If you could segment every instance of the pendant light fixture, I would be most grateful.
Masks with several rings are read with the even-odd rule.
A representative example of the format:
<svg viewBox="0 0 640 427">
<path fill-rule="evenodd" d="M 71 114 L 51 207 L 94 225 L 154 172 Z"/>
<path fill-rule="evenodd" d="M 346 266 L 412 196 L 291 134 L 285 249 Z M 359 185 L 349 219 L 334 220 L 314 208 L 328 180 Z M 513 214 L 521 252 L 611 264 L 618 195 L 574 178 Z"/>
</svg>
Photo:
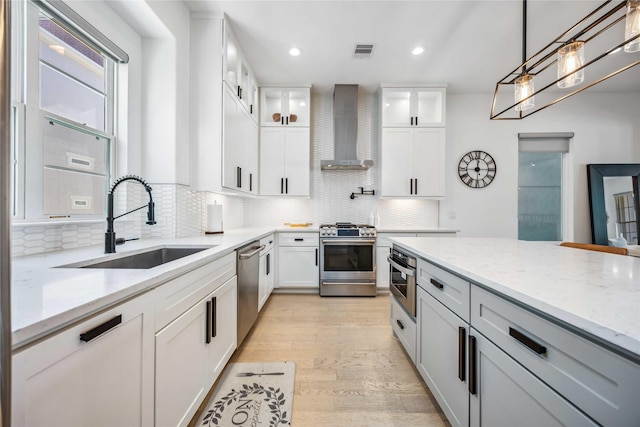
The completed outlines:
<svg viewBox="0 0 640 427">
<path fill-rule="evenodd" d="M 574 41 L 558 49 L 557 54 L 557 76 L 559 80 L 557 84 L 558 88 L 569 88 L 578 85 L 584 81 L 584 71 L 583 67 L 585 62 L 584 47 L 585 43 L 582 41 Z"/>
<path fill-rule="evenodd" d="M 527 111 L 535 106 L 534 96 L 532 96 L 535 91 L 534 86 L 534 77 L 527 73 L 526 65 L 522 65 L 521 75 L 514 80 L 514 98 L 516 104 L 514 108 L 517 111 Z M 523 18 L 522 49 L 522 58 L 523 64 L 526 63 L 526 54 L 527 12 L 527 0 L 523 0 L 523 10 L 522 14 Z"/>
<path fill-rule="evenodd" d="M 640 51 L 640 38 L 637 38 L 640 34 L 640 0 L 628 0 L 626 9 L 625 32 L 625 39 L 629 40 L 633 37 L 636 37 L 634 40 L 626 44 L 624 48 L 625 52 L 629 53 L 638 52 Z"/>
<path fill-rule="evenodd" d="M 513 120 L 522 119 L 606 80 L 640 64 L 640 0 L 629 0 L 621 1 L 607 0 L 577 23 L 561 34 L 533 56 L 526 58 L 526 0 L 523 0 L 523 59 L 521 64 L 496 84 L 490 116 L 491 120 Z M 614 54 L 624 48 L 625 54 Z M 533 85 L 534 77 L 536 81 L 536 90 Z"/>
</svg>

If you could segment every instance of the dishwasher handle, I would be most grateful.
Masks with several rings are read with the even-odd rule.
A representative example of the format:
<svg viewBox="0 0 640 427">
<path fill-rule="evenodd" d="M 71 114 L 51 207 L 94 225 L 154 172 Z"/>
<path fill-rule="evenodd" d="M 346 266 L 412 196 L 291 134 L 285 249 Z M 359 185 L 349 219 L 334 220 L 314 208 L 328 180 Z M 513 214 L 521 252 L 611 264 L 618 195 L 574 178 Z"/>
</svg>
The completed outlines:
<svg viewBox="0 0 640 427">
<path fill-rule="evenodd" d="M 265 245 L 261 245 L 257 247 L 252 251 L 250 252 L 241 253 L 239 256 L 239 257 L 241 260 L 245 260 L 250 258 L 262 251 L 265 247 Z"/>
</svg>

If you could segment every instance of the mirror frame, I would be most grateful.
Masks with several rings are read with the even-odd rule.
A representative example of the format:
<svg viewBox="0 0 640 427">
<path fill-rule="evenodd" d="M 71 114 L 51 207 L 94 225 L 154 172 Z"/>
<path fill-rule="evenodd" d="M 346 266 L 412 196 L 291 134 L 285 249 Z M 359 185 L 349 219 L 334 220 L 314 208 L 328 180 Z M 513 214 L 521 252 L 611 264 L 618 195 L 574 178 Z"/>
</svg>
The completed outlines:
<svg viewBox="0 0 640 427">
<path fill-rule="evenodd" d="M 604 177 L 613 177 L 628 176 L 632 177 L 636 214 L 636 229 L 640 231 L 640 200 L 638 188 L 640 179 L 640 164 L 587 164 L 587 172 L 591 220 L 592 244 L 609 245 L 607 230 L 607 214 L 605 209 L 604 192 Z"/>
</svg>

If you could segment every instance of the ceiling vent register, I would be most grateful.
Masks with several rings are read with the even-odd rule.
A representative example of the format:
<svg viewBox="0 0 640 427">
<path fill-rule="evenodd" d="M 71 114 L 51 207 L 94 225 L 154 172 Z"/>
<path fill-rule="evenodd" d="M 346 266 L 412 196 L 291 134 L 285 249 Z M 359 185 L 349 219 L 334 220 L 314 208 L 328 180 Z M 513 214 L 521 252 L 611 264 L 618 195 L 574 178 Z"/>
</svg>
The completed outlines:
<svg viewBox="0 0 640 427">
<path fill-rule="evenodd" d="M 366 58 L 370 58 L 372 54 L 374 49 L 374 45 L 372 44 L 356 44 L 354 51 L 354 57 L 362 59 Z"/>
</svg>

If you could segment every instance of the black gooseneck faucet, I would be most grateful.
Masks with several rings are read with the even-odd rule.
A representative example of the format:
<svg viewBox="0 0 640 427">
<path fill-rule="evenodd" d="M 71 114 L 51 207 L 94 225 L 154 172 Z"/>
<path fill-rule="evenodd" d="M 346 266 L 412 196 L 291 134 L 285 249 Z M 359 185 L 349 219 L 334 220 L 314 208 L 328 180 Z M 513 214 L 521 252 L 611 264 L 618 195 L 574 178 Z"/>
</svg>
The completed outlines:
<svg viewBox="0 0 640 427">
<path fill-rule="evenodd" d="M 154 203 L 152 197 L 152 188 L 140 177 L 132 175 L 127 175 L 118 179 L 113 185 L 108 193 L 107 206 L 107 229 L 105 235 L 105 253 L 116 253 L 116 234 L 114 230 L 114 220 L 121 217 L 144 208 L 145 205 L 115 217 L 113 213 L 114 205 L 114 192 L 117 186 L 123 182 L 129 180 L 138 182 L 143 185 L 149 196 L 148 208 L 146 224 L 151 225 L 156 224 L 154 210 Z"/>
</svg>

